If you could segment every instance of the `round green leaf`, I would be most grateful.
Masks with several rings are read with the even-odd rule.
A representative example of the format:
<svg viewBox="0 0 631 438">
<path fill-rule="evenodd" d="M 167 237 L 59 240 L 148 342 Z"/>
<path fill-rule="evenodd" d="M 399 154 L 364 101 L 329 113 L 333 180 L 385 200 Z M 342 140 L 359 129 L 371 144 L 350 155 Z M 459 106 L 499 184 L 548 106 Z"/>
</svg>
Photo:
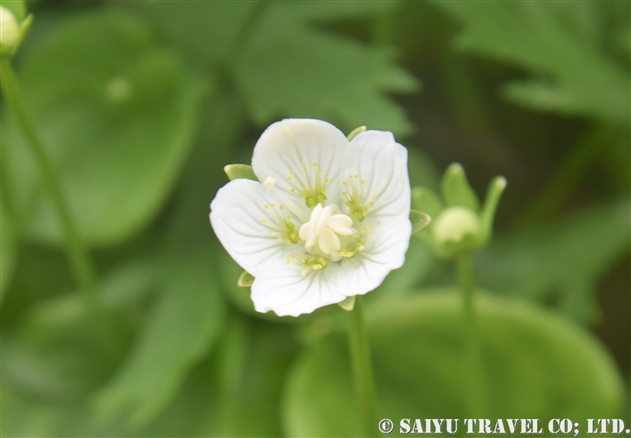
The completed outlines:
<svg viewBox="0 0 631 438">
<path fill-rule="evenodd" d="M 550 418 L 570 418 L 585 425 L 586 418 L 614 418 L 621 413 L 623 393 L 621 380 L 607 352 L 586 332 L 546 311 L 515 301 L 480 295 L 476 303 L 482 362 L 483 386 L 487 401 L 487 408 L 482 418 L 538 418 L 544 426 Z M 440 291 L 390 302 L 369 317 L 369 331 L 378 402 L 378 419 L 389 418 L 394 421 L 397 435 L 401 418 L 445 418 L 460 419 L 469 418 L 467 396 L 468 362 L 463 343 L 462 306 L 459 294 L 449 291 Z M 296 364 L 290 377 L 284 405 L 284 423 L 289 436 L 359 436 L 361 431 L 345 333 L 336 333 L 322 339 L 307 350 Z"/>
<path fill-rule="evenodd" d="M 127 326 L 120 318 L 102 313 L 98 314 L 91 310 L 81 295 L 74 293 L 43 301 L 31 307 L 21 320 L 16 330 L 3 339 L 3 370 L 6 383 L 19 390 L 42 399 L 60 401 L 79 400 L 96 387 L 102 384 L 115 369 L 127 346 L 129 335 Z"/>
<path fill-rule="evenodd" d="M 71 18 L 62 24 L 30 52 L 25 53 L 18 75 L 28 112 L 57 170 L 74 218 L 85 240 L 92 244 L 106 244 L 122 240 L 145 224 L 165 201 L 187 156 L 191 142 L 203 89 L 192 79 L 174 54 L 156 47 L 146 26 L 128 13 L 115 10 L 101 10 Z M 44 241 L 61 242 L 61 227 L 24 139 L 9 119 L 5 131 L 6 146 L 3 150 L 8 177 L 14 179 L 10 187 L 16 187 L 15 199 L 22 199 L 21 209 L 34 217 L 28 227 L 31 234 Z"/>
</svg>

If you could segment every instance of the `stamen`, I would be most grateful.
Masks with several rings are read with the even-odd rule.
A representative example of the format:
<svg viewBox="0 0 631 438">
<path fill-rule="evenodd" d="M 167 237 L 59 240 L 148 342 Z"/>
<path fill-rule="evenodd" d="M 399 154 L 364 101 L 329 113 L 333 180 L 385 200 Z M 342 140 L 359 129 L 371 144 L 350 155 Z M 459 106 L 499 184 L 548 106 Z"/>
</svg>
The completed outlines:
<svg viewBox="0 0 631 438">
<path fill-rule="evenodd" d="M 349 215 L 355 220 L 359 222 L 363 221 L 367 215 L 369 210 L 376 201 L 373 197 L 368 203 L 364 203 L 364 199 L 365 195 L 364 191 L 365 187 L 365 180 L 359 180 L 359 174 L 354 175 L 349 175 L 350 185 L 348 181 L 343 181 L 341 184 L 349 190 L 342 192 L 342 196 L 347 199 L 346 204 L 349 208 Z"/>
<path fill-rule="evenodd" d="M 293 217 L 290 215 L 283 215 L 284 206 L 280 205 L 277 209 L 274 203 L 270 205 L 265 205 L 264 207 L 268 215 L 268 219 L 271 219 L 271 222 L 266 219 L 261 219 L 261 224 L 266 225 L 269 229 L 269 234 L 271 235 L 278 234 L 277 241 L 289 244 L 293 243 L 295 244 L 299 242 L 298 232 L 293 222 Z"/>
</svg>

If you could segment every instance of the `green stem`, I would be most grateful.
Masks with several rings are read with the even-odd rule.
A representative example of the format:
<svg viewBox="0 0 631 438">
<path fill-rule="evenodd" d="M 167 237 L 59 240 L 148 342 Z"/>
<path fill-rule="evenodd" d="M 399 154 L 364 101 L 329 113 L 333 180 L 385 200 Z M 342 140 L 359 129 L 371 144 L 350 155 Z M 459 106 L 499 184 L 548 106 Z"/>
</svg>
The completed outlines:
<svg viewBox="0 0 631 438">
<path fill-rule="evenodd" d="M 355 301 L 354 308 L 350 313 L 350 318 L 349 337 L 356 391 L 359 402 L 363 428 L 366 437 L 374 437 L 377 426 L 375 404 L 375 395 L 374 384 L 368 339 L 364 320 L 362 298 L 361 296 L 357 296 Z"/>
<path fill-rule="evenodd" d="M 459 283 L 463 296 L 463 302 L 464 324 L 463 323 L 465 348 L 468 365 L 468 374 L 466 375 L 468 387 L 468 398 L 469 410 L 471 418 L 482 418 L 486 410 L 486 402 L 484 392 L 483 378 L 480 349 L 477 326 L 475 316 L 474 278 L 471 257 L 468 255 L 459 258 L 457 262 L 458 268 L 458 277 Z"/>
<path fill-rule="evenodd" d="M 72 219 L 67 202 L 63 194 L 60 181 L 55 168 L 36 132 L 33 125 L 26 112 L 9 58 L 5 58 L 0 61 L 0 87 L 34 157 L 46 187 L 49 191 L 58 214 L 63 229 L 68 259 L 75 278 L 80 288 L 86 295 L 90 304 L 94 305 L 93 274 L 93 269 L 87 252 L 81 240 L 75 224 Z"/>
</svg>

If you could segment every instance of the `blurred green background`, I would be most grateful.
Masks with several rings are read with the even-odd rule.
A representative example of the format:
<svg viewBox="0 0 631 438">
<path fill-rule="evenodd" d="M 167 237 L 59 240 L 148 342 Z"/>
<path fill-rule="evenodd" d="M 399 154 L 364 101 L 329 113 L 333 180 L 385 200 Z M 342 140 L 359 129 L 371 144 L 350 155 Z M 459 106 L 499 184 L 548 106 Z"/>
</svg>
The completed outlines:
<svg viewBox="0 0 631 438">
<path fill-rule="evenodd" d="M 224 164 L 250 162 L 253 145 L 267 124 L 286 117 L 324 118 L 348 133 L 358 126 L 391 131 L 408 149 L 411 184 L 437 190 L 442 172 L 451 162 L 460 162 L 479 196 L 494 175 L 505 175 L 509 185 L 499 205 L 493 241 L 474 258 L 484 367 L 483 385 L 488 399 L 480 418 L 570 418 L 585 427 L 586 418 L 621 418 L 630 423 L 628 396 L 631 364 L 630 191 L 630 2 L 85 2 L 41 1 L 26 4 L 34 22 L 13 63 L 27 110 L 52 160 L 96 274 L 92 299 L 81 291 L 65 256 L 62 229 L 40 172 L 5 100 L 2 104 L 2 336 L 2 436 L 42 437 L 57 436 L 352 436 L 360 433 L 345 336 L 347 314 L 334 305 L 300 318 L 255 314 L 248 290 L 235 286 L 241 272 L 215 238 L 208 221 L 209 203 L 225 182 Z M 460 330 L 461 308 L 453 263 L 436 258 L 422 240 L 414 236 L 405 265 L 366 298 L 380 417 L 399 418 L 464 418 L 471 416 L 466 399 L 469 385 Z"/>
</svg>

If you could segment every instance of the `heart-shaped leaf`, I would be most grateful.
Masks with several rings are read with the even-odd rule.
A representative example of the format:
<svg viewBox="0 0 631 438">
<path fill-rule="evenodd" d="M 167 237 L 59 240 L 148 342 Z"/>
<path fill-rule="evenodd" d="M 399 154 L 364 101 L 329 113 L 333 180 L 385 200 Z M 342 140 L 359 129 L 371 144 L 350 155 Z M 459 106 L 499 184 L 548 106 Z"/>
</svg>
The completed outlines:
<svg viewBox="0 0 631 438">
<path fill-rule="evenodd" d="M 583 330 L 548 312 L 521 302 L 480 295 L 476 302 L 483 375 L 482 386 L 489 404 L 483 418 L 539 418 L 544 425 L 550 418 L 568 418 L 585 423 L 586 418 L 614 418 L 622 412 L 623 384 L 610 357 L 598 342 Z M 429 294 L 417 295 L 385 304 L 372 314 L 368 326 L 378 399 L 378 417 L 394 420 L 396 433 L 401 418 L 468 418 L 467 389 L 469 375 L 462 321 L 462 301 L 457 292 L 445 290 Z M 360 436 L 361 430 L 345 333 L 338 332 L 323 338 L 308 349 L 296 364 L 290 378 L 284 406 L 284 423 L 289 436 Z"/>
<path fill-rule="evenodd" d="M 146 223 L 166 199 L 187 156 L 195 128 L 199 103 L 205 89 L 190 76 L 174 53 L 157 48 L 147 27 L 129 13 L 116 10 L 74 16 L 62 24 L 30 51 L 25 53 L 18 74 L 27 110 L 57 170 L 74 219 L 84 239 L 91 244 L 106 244 L 122 240 Z M 55 211 L 24 139 L 8 116 L 3 121 L 3 168 L 15 189 L 14 198 L 20 200 L 23 216 L 34 216 L 28 227 L 31 235 L 46 241 L 61 242 L 61 228 Z"/>
</svg>

